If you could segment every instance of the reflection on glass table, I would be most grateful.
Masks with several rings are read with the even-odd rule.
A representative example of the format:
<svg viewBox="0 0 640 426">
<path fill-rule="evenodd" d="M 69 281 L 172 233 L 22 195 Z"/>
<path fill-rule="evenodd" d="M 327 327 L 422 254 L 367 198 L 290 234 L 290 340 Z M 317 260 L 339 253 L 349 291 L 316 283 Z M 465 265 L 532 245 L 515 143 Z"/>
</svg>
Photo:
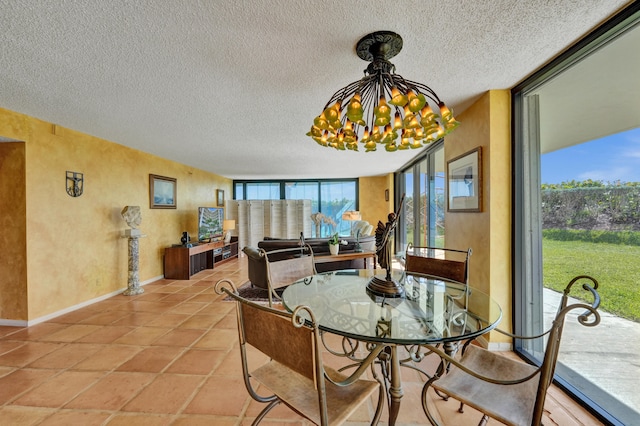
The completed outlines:
<svg viewBox="0 0 640 426">
<path fill-rule="evenodd" d="M 385 274 L 384 270 L 344 270 L 324 273 L 304 278 L 286 288 L 282 297 L 285 308 L 290 311 L 301 305 L 309 306 L 313 311 L 320 329 L 325 332 L 343 336 L 342 346 L 338 349 L 326 348 L 335 355 L 348 357 L 363 373 L 374 361 L 380 365 L 386 387 L 389 406 L 389 424 L 393 426 L 397 417 L 403 392 L 401 384 L 400 365 L 409 366 L 410 361 L 419 361 L 441 344 L 446 355 L 452 355 L 460 342 L 478 337 L 496 327 L 502 315 L 500 306 L 483 292 L 456 282 L 418 274 L 406 274 L 402 271 L 393 271 L 393 278 L 403 286 L 405 291 L 403 297 L 381 297 L 367 291 L 367 283 L 377 274 Z M 377 355 L 362 358 L 357 355 L 360 343 L 364 344 L 369 354 Z M 398 346 L 405 347 L 409 356 L 405 359 L 399 359 Z M 441 368 L 446 368 L 445 363 L 441 363 Z"/>
</svg>

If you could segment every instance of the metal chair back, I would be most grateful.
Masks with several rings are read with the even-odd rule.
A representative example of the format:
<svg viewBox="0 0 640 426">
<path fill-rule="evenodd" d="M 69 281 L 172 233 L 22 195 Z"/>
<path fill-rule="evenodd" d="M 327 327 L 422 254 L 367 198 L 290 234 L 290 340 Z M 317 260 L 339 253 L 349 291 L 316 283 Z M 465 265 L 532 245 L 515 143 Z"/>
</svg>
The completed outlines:
<svg viewBox="0 0 640 426">
<path fill-rule="evenodd" d="M 469 247 L 467 251 L 461 250 L 423 246 L 414 246 L 410 243 L 407 247 L 405 255 L 405 271 L 435 276 L 459 282 L 464 284 L 468 284 L 469 268 L 469 261 L 472 251 Z"/>
<path fill-rule="evenodd" d="M 235 285 L 229 280 L 224 279 L 216 283 L 215 289 L 218 294 L 226 293 L 236 301 L 239 341 L 244 383 L 251 397 L 257 401 L 268 405 L 258 414 L 253 424 L 258 424 L 272 408 L 282 403 L 318 425 L 342 424 L 363 404 L 368 402 L 371 395 L 378 389 L 378 404 L 372 424 L 378 423 L 384 398 L 381 382 L 344 376 L 340 373 L 323 365 L 321 354 L 321 341 L 318 326 L 312 310 L 305 306 L 298 307 L 291 313 L 252 302 L 238 295 Z M 270 360 L 254 369 L 249 360 L 256 360 L 255 355 L 249 356 L 248 345 L 265 354 Z M 261 393 L 270 392 L 274 394 L 261 396 L 254 387 L 254 382 L 259 384 Z"/>
<path fill-rule="evenodd" d="M 304 277 L 316 274 L 313 250 L 309 244 L 305 244 L 298 247 L 275 250 L 268 252 L 260 248 L 260 254 L 265 258 L 267 279 L 269 294 L 269 306 L 273 306 L 273 298 L 280 299 L 275 290 L 289 285 Z M 281 259 L 283 256 L 287 258 L 280 260 L 273 259 Z"/>
<path fill-rule="evenodd" d="M 496 329 L 500 333 L 519 339 L 538 339 L 546 336 L 547 342 L 543 363 L 537 366 L 518 361 L 474 345 L 465 346 L 462 352 L 462 357 L 458 360 L 436 350 L 448 365 L 448 369 L 442 369 L 428 381 L 423 389 L 423 408 L 432 424 L 438 424 L 429 411 L 426 396 L 429 387 L 435 389 L 439 395 L 447 395 L 461 402 L 459 412 L 465 404 L 470 406 L 485 414 L 479 424 L 486 424 L 488 416 L 508 425 L 541 425 L 547 391 L 552 382 L 557 361 L 565 318 L 568 312 L 577 309 L 584 309 L 583 313 L 577 316 L 578 323 L 589 327 L 597 325 L 600 321 L 600 316 L 597 310 L 601 300 L 597 291 L 598 283 L 594 278 L 584 275 L 573 278 L 566 287 L 552 325 L 548 331 L 536 336 L 519 336 Z M 590 293 L 593 300 L 591 304 L 580 302 L 568 304 L 570 291 L 576 282 L 582 282 L 582 288 Z"/>
</svg>

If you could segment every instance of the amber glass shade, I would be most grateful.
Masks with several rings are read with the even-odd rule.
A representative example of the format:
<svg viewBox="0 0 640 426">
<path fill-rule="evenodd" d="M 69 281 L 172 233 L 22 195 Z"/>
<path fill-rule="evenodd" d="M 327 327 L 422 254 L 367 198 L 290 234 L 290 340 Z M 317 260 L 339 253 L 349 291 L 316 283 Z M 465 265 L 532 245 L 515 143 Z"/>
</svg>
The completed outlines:
<svg viewBox="0 0 640 426">
<path fill-rule="evenodd" d="M 359 145 L 363 146 L 367 152 L 376 151 L 376 144 L 384 144 L 386 151 L 393 152 L 399 150 L 420 148 L 446 135 L 460 125 L 451 111 L 432 89 L 424 84 L 408 80 L 395 73 L 395 67 L 388 59 L 394 56 L 402 49 L 402 37 L 387 30 L 370 34 L 362 38 L 356 47 L 356 51 L 359 57 L 370 62 L 362 79 L 353 82 L 335 92 L 324 107 L 321 114 L 316 117 L 310 130 L 307 134 L 321 145 L 341 149 L 358 150 Z"/>
</svg>

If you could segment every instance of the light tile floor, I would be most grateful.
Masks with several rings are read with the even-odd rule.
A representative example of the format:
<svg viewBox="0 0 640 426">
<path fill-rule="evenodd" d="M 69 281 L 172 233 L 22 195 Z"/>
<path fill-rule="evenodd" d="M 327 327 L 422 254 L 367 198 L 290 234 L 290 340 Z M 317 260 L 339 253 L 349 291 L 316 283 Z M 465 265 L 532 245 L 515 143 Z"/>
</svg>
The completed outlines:
<svg viewBox="0 0 640 426">
<path fill-rule="evenodd" d="M 110 425 L 249 425 L 262 407 L 248 396 L 242 380 L 237 341 L 234 305 L 213 292 L 213 285 L 220 278 L 229 278 L 240 285 L 247 280 L 246 258 L 216 266 L 214 271 L 203 271 L 187 281 L 161 280 L 145 286 L 144 294 L 136 296 L 119 295 L 29 328 L 0 327 L 0 425 Z M 545 424 L 568 425 L 595 425 L 600 424 L 559 390 L 553 387 L 547 400 Z M 419 425 L 427 423 L 419 400 L 424 379 L 411 369 L 403 372 L 404 396 L 397 425 Z M 468 407 L 463 415 L 457 412 L 458 404 L 453 401 L 446 402 L 437 399 L 435 406 L 446 424 L 459 425 L 476 424 L 481 416 Z M 271 411 L 262 425 L 306 425 L 311 424 L 283 406 Z M 373 412 L 373 403 L 353 414 L 348 425 L 366 425 Z M 426 368 L 434 368 L 436 360 L 424 360 Z M 385 408 L 381 424 L 387 424 Z M 337 360 L 326 360 L 336 366 Z"/>
</svg>

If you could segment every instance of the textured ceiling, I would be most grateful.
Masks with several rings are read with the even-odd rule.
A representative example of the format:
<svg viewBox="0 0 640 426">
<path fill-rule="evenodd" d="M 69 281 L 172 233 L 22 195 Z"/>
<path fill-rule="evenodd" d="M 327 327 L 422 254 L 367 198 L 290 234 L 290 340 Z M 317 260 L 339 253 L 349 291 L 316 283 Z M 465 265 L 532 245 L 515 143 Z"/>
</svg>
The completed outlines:
<svg viewBox="0 0 640 426">
<path fill-rule="evenodd" d="M 407 1 L 333 0 L 163 1 L 153 0 L 0 0 L 0 106 L 230 178 L 299 178 L 372 176 L 395 171 L 419 152 L 341 152 L 321 147 L 305 136 L 314 118 L 337 89 L 360 78 L 367 64 L 355 55 L 355 43 L 365 34 L 379 30 L 397 31 L 404 39 L 404 48 L 392 61 L 403 77 L 428 84 L 458 115 L 486 90 L 510 88 L 630 2 L 621 0 L 463 0 L 451 2 L 428 0 Z"/>
</svg>

